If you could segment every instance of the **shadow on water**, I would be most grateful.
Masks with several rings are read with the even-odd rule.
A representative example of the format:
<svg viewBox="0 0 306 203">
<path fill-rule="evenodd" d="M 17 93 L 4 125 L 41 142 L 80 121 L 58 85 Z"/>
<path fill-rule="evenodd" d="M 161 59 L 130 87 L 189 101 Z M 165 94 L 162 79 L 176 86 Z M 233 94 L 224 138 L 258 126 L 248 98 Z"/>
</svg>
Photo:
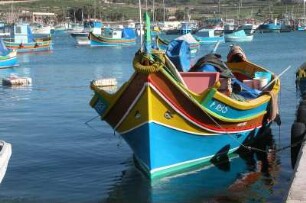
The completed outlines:
<svg viewBox="0 0 306 203">
<path fill-rule="evenodd" d="M 262 137 L 251 147 L 256 150 L 240 149 L 230 157 L 219 157 L 213 160 L 212 164 L 186 172 L 157 180 L 152 182 L 135 168 L 131 159 L 126 163 L 127 167 L 118 178 L 113 186 L 109 189 L 108 198 L 101 202 L 185 202 L 244 202 L 255 201 L 266 202 L 272 192 L 272 188 L 275 180 L 278 175 L 280 162 L 275 152 L 275 146 L 273 136 L 270 132 Z"/>
</svg>

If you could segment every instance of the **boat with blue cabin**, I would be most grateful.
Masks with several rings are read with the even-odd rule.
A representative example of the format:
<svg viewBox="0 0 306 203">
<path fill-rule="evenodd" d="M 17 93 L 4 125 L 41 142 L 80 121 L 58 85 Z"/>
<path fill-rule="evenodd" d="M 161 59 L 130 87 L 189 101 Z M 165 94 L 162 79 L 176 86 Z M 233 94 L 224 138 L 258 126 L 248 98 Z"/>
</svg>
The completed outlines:
<svg viewBox="0 0 306 203">
<path fill-rule="evenodd" d="M 178 33 L 181 35 L 184 35 L 188 33 L 192 33 L 196 30 L 198 29 L 197 23 L 193 21 L 188 21 L 186 22 L 181 22 L 181 23 L 178 29 Z"/>
<path fill-rule="evenodd" d="M 40 38 L 37 38 L 33 35 L 30 27 L 29 24 L 24 23 L 20 24 L 18 23 L 13 26 L 12 31 L 10 38 L 6 38 L 5 37 L 4 42 L 7 48 L 17 50 L 17 52 L 28 52 L 47 51 L 52 50 L 52 41 L 51 36 L 44 37 Z"/>
</svg>

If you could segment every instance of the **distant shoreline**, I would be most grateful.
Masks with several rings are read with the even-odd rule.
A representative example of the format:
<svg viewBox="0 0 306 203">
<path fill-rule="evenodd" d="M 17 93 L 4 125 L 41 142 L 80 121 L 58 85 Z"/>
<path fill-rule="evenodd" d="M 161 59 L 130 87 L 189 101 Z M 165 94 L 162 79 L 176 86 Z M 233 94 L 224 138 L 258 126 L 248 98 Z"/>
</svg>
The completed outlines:
<svg viewBox="0 0 306 203">
<path fill-rule="evenodd" d="M 36 1 L 38 0 L 22 0 L 18 1 L 0 1 L 0 5 L 6 4 L 19 3 L 27 3 Z"/>
</svg>

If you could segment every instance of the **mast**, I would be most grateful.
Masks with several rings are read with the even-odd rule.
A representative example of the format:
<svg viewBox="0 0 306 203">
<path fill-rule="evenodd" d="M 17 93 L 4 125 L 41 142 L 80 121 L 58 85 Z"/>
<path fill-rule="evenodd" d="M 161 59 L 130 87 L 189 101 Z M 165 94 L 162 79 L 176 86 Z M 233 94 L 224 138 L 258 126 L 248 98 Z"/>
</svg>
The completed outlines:
<svg viewBox="0 0 306 203">
<path fill-rule="evenodd" d="M 152 11 L 153 9 L 152 14 L 152 19 L 154 23 L 155 21 L 155 1 L 153 0 L 153 7 Z"/>
<path fill-rule="evenodd" d="M 142 19 L 141 4 L 141 0 L 139 0 L 139 14 L 140 28 L 140 38 L 141 48 L 141 52 L 143 52 L 143 48 L 142 45 L 143 41 L 142 32 Z"/>
<path fill-rule="evenodd" d="M 145 20 L 145 27 L 144 44 L 144 50 L 145 54 L 149 56 L 150 58 L 151 50 L 151 31 L 150 18 L 148 14 L 148 12 L 145 12 L 144 16 Z"/>
<path fill-rule="evenodd" d="M 165 23 L 165 4 L 164 0 L 163 1 L 163 20 Z"/>
<path fill-rule="evenodd" d="M 75 8 L 73 8 L 74 21 L 75 25 L 76 23 L 76 15 Z"/>
<path fill-rule="evenodd" d="M 304 19 L 306 14 L 305 9 L 305 2 L 306 0 L 304 0 L 303 3 L 304 15 Z"/>
</svg>

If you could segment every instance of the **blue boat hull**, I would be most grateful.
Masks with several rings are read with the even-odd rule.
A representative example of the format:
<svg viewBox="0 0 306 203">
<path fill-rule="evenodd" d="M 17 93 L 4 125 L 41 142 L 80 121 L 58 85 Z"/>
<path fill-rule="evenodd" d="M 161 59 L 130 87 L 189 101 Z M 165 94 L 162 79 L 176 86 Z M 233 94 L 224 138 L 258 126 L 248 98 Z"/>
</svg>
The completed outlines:
<svg viewBox="0 0 306 203">
<path fill-rule="evenodd" d="M 122 42 L 118 43 L 107 43 L 99 42 L 91 40 L 90 41 L 90 45 L 93 46 L 124 46 L 135 45 L 136 43 L 136 41 L 135 41 L 131 43 L 126 43 Z"/>
<path fill-rule="evenodd" d="M 263 24 L 258 27 L 258 30 L 260 30 L 260 32 L 267 32 L 265 33 L 272 32 L 280 32 L 281 28 L 281 25 L 279 24 L 270 23 L 268 24 Z"/>
<path fill-rule="evenodd" d="M 180 170 L 189 168 L 209 161 L 214 157 L 229 154 L 235 151 L 246 141 L 250 138 L 256 137 L 260 128 L 256 128 L 251 131 L 230 134 L 208 135 L 199 135 L 181 131 L 158 124 L 154 122 L 150 122 L 145 124 L 122 135 L 122 136 L 132 149 L 136 159 L 140 166 L 152 179 L 177 172 Z"/>
<path fill-rule="evenodd" d="M 14 58 L 10 58 L 5 60 L 0 60 L 0 68 L 4 68 L 16 66 L 17 64 L 17 59 L 16 57 L 12 57 Z"/>
<path fill-rule="evenodd" d="M 225 41 L 225 40 L 224 36 L 216 37 L 204 37 L 196 36 L 196 38 L 199 42 L 201 44 L 210 44 L 219 42 L 224 43 Z"/>
</svg>

